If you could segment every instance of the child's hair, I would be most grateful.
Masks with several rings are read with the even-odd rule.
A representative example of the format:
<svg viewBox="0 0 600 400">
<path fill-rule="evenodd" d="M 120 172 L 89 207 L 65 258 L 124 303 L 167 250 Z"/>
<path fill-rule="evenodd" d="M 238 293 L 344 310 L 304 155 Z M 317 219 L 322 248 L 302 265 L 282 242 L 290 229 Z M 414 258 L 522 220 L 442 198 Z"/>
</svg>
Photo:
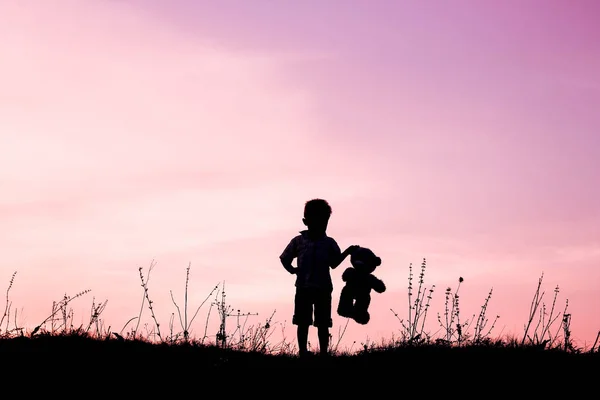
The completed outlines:
<svg viewBox="0 0 600 400">
<path fill-rule="evenodd" d="M 328 202 L 323 199 L 316 198 L 310 200 L 305 203 L 304 212 L 304 218 L 310 219 L 319 218 L 329 219 L 332 213 L 332 209 Z"/>
</svg>

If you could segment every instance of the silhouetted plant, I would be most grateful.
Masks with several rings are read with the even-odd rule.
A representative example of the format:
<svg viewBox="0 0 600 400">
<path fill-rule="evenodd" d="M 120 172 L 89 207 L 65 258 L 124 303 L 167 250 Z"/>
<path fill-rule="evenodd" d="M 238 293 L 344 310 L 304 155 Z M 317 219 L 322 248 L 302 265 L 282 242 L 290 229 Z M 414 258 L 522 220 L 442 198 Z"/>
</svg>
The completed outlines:
<svg viewBox="0 0 600 400">
<path fill-rule="evenodd" d="M 216 343 L 222 348 L 227 348 L 227 341 L 228 337 L 233 336 L 238 332 L 240 336 L 240 342 L 244 342 L 244 331 L 240 324 L 240 317 L 246 317 L 252 315 L 259 315 L 255 313 L 242 313 L 239 309 L 235 310 L 229 305 L 226 302 L 225 284 L 221 285 L 221 298 L 216 300 L 214 304 L 218 310 L 220 321 L 219 329 L 216 335 Z M 237 324 L 236 329 L 230 336 L 227 332 L 226 327 L 227 318 L 233 316 L 237 317 Z"/>
<path fill-rule="evenodd" d="M 252 352 L 267 353 L 273 353 L 273 349 L 269 349 L 269 339 L 274 332 L 274 325 L 273 318 L 276 312 L 274 311 L 266 320 L 264 324 L 259 323 L 257 327 L 252 326 L 248 328 L 240 341 L 238 345 L 240 349 L 247 350 Z"/>
<path fill-rule="evenodd" d="M 564 337 L 564 350 L 567 351 L 576 351 L 570 339 L 571 333 L 570 328 L 571 314 L 569 314 L 563 313 L 562 325 L 563 329 Z"/>
<path fill-rule="evenodd" d="M 545 348 L 546 346 L 555 347 L 558 337 L 558 333 L 562 327 L 563 333 L 570 333 L 568 325 L 565 328 L 564 324 L 570 324 L 570 318 L 565 318 L 566 313 L 568 306 L 568 298 L 565 303 L 565 308 L 562 315 L 561 323 L 554 335 L 551 328 L 557 319 L 561 317 L 561 313 L 554 315 L 556 302 L 559 291 L 558 284 L 554 290 L 554 295 L 552 305 L 548 313 L 546 307 L 543 301 L 543 297 L 545 293 L 542 289 L 542 285 L 544 274 L 542 273 L 539 279 L 530 307 L 530 311 L 524 334 L 520 344 L 523 345 L 527 342 L 533 346 Z M 537 322 L 531 334 L 528 332 L 531 328 L 533 321 L 539 313 Z M 570 337 L 564 336 L 565 342 L 569 341 Z M 562 344 L 568 347 L 568 342 Z"/>
<path fill-rule="evenodd" d="M 185 342 L 189 341 L 189 332 L 195 318 L 202 307 L 206 302 L 218 288 L 219 284 L 214 287 L 201 304 L 199 305 L 191 319 L 188 320 L 188 298 L 189 278 L 191 266 L 191 263 L 189 263 L 186 269 L 186 274 L 184 296 L 184 314 L 182 318 L 182 316 L 180 308 L 176 302 L 173 295 L 173 291 L 170 291 L 171 299 L 177 310 L 180 324 L 183 331 L 183 338 Z M 172 320 L 171 323 L 171 339 L 173 339 L 172 326 Z"/>
<path fill-rule="evenodd" d="M 273 333 L 275 329 L 275 325 L 279 325 L 281 329 L 281 338 L 279 343 L 272 344 L 268 343 L 269 349 L 268 354 L 291 355 L 295 355 L 297 352 L 297 346 L 293 341 L 289 341 L 287 338 L 285 328 L 286 330 L 286 321 L 282 322 L 274 323 L 272 322 L 270 323 L 271 333 Z M 265 324 L 265 330 L 266 328 L 267 324 Z M 269 323 L 270 319 L 267 320 Z"/>
<path fill-rule="evenodd" d="M 550 347 L 553 347 L 555 341 L 559 334 L 560 326 L 557 328 L 557 332 L 553 335 L 551 329 L 551 327 L 554 323 L 560 316 L 560 314 L 556 315 L 554 313 L 556 304 L 556 300 L 559 292 L 559 288 L 557 285 L 554 290 L 554 296 L 551 308 L 549 313 L 547 312 L 545 303 L 544 305 L 543 303 L 540 312 L 540 316 L 538 325 L 534 333 L 536 337 L 536 342 L 540 342 L 542 340 L 547 336 Z M 542 331 L 539 336 L 539 338 L 537 333 L 538 329 Z M 568 306 L 568 301 L 567 299 L 565 310 L 565 313 Z M 563 317 L 563 323 L 566 321 Z"/>
<path fill-rule="evenodd" d="M 339 346 L 343 337 L 345 333 L 350 320 L 351 319 L 347 318 L 343 330 L 340 326 L 338 334 L 338 339 L 335 345 L 333 345 L 333 341 L 331 339 L 330 342 L 330 347 L 329 349 L 331 353 L 337 353 L 339 350 Z"/>
<path fill-rule="evenodd" d="M 92 304 L 90 314 L 90 319 L 86 328 L 86 333 L 89 332 L 92 326 L 95 326 L 95 335 L 99 338 L 104 336 L 104 332 L 102 330 L 102 322 L 100 316 L 106 307 L 108 300 L 105 300 L 104 302 L 96 304 L 95 302 L 95 298 L 92 298 Z"/>
<path fill-rule="evenodd" d="M 136 327 L 132 333 L 132 337 L 136 338 L 138 334 L 139 324 L 140 324 L 145 302 L 147 302 L 152 318 L 155 324 L 156 334 L 161 342 L 163 341 L 160 331 L 160 325 L 155 315 L 153 306 L 153 302 L 149 296 L 148 283 L 150 278 L 150 274 L 156 264 L 156 263 L 153 259 L 148 269 L 147 275 L 145 278 L 143 272 L 142 267 L 138 268 L 141 285 L 143 289 L 142 306 L 141 304 L 139 315 L 137 319 L 138 321 Z"/>
<path fill-rule="evenodd" d="M 410 343 L 423 343 L 429 340 L 429 337 L 422 337 L 426 335 L 424 328 L 430 303 L 435 286 L 433 284 L 429 290 L 424 285 L 424 281 L 426 266 L 426 259 L 423 258 L 420 271 L 417 292 L 413 301 L 413 280 L 412 263 L 409 264 L 409 269 L 408 304 L 408 319 L 405 321 L 399 318 L 398 314 L 392 309 L 391 310 L 394 315 L 400 322 L 403 329 L 403 338 Z M 425 301 L 426 293 L 427 296 Z"/>
<path fill-rule="evenodd" d="M 438 322 L 444 330 L 444 336 L 442 340 L 437 342 L 440 343 L 451 344 L 456 337 L 456 342 L 460 345 L 463 340 L 463 329 L 466 324 L 461 324 L 460 319 L 459 297 L 458 293 L 461 285 L 464 280 L 461 276 L 456 290 L 453 294 L 452 290 L 449 286 L 445 292 L 445 304 L 444 317 L 443 321 L 440 314 L 438 312 Z"/>
<path fill-rule="evenodd" d="M 485 329 L 490 321 L 486 315 L 489 302 L 493 293 L 493 289 L 490 290 L 481 307 L 476 320 L 474 313 L 471 318 L 461 323 L 460 316 L 460 305 L 458 292 L 462 283 L 465 279 L 460 277 L 456 291 L 452 294 L 452 290 L 449 286 L 445 292 L 445 304 L 444 319 L 438 312 L 438 322 L 444 331 L 444 337 L 436 339 L 436 343 L 443 345 L 449 345 L 456 344 L 459 346 L 466 344 L 488 344 L 490 341 L 490 335 L 499 316 L 496 316 L 492 324 L 486 332 Z M 471 325 L 475 320 L 475 324 L 472 336 L 469 332 Z"/>
<path fill-rule="evenodd" d="M 247 348 L 248 343 L 251 341 L 254 332 L 260 336 L 261 324 L 259 324 L 255 329 L 253 325 L 248 325 L 248 318 L 251 316 L 257 316 L 259 313 L 251 313 L 249 312 L 243 313 L 238 309 L 234 311 L 232 310 L 226 317 L 236 317 L 236 323 L 235 330 L 226 336 L 231 337 L 231 347 L 239 349 Z M 270 324 L 268 321 L 264 325 L 270 328 Z"/>
<path fill-rule="evenodd" d="M 477 344 L 489 341 L 491 333 L 494 328 L 499 316 L 497 315 L 491 325 L 489 329 L 485 333 L 484 331 L 489 321 L 486 315 L 488 305 L 492 295 L 493 288 L 489 291 L 488 295 L 484 301 L 477 319 L 472 340 L 476 344 Z"/>
<path fill-rule="evenodd" d="M 123 336 L 123 332 L 128 325 L 133 321 L 137 319 L 139 322 L 139 317 L 132 317 L 125 323 L 119 333 L 113 332 L 114 333 L 112 334 L 118 338 L 122 338 Z M 125 336 L 129 337 L 133 339 L 135 338 L 134 331 L 136 330 L 133 330 L 126 333 Z"/>
<path fill-rule="evenodd" d="M 63 328 L 63 333 L 67 333 L 67 325 L 69 317 L 73 318 L 72 317 L 72 310 L 67 310 L 67 305 L 74 300 L 92 291 L 88 289 L 80 292 L 72 296 L 64 295 L 62 300 L 53 302 L 51 314 L 47 317 L 38 325 L 34 328 L 30 335 L 33 336 L 44 327 L 46 323 L 50 322 L 51 326 L 50 333 L 55 334 L 58 329 Z M 56 321 L 56 315 L 60 313 L 62 314 L 62 324 L 58 326 L 55 325 Z"/>
<path fill-rule="evenodd" d="M 139 316 L 129 319 L 119 334 L 104 328 L 101 316 L 107 305 L 107 300 L 98 304 L 93 297 L 88 323 L 74 327 L 74 311 L 69 305 L 75 299 L 89 292 L 85 290 L 73 296 L 64 295 L 60 301 L 53 302 L 51 314 L 30 333 L 29 337 L 48 337 L 59 336 L 66 339 L 83 337 L 108 341 L 114 336 L 120 342 L 141 342 L 149 345 L 172 346 L 187 345 L 191 349 L 204 345 L 212 308 L 216 308 L 219 314 L 219 329 L 215 337 L 215 342 L 205 344 L 221 350 L 254 353 L 264 355 L 279 355 L 288 356 L 296 353 L 295 345 L 285 337 L 285 323 L 273 322 L 275 311 L 263 322 L 255 325 L 248 325 L 249 317 L 258 313 L 244 313 L 226 304 L 225 285 L 216 285 L 190 319 L 187 312 L 190 264 L 186 270 L 186 275 L 183 311 L 177 303 L 171 290 L 171 298 L 176 308 L 183 332 L 174 332 L 174 313 L 170 313 L 170 336 L 164 337 L 160 335 L 158 322 L 153 310 L 148 291 L 149 274 L 156 263 L 152 262 L 146 278 L 139 267 L 140 278 L 144 289 L 142 305 Z M 347 327 L 340 328 L 339 339 L 335 346 L 330 343 L 331 355 L 335 357 L 363 355 L 367 356 L 395 352 L 418 344 L 426 351 L 436 349 L 448 350 L 450 344 L 457 344 L 463 351 L 470 344 L 486 344 L 481 348 L 494 347 L 509 350 L 525 347 L 526 342 L 540 348 L 552 348 L 561 352 L 582 353 L 571 340 L 571 314 L 567 312 L 568 300 L 566 301 L 559 328 L 554 329 L 554 324 L 561 315 L 555 312 L 559 286 L 554 289 L 554 299 L 548 311 L 542 300 L 545 293 L 541 290 L 543 274 L 540 279 L 531 305 L 529 319 L 523 339 L 515 337 L 505 341 L 498 339 L 494 341 L 489 338 L 499 316 L 490 325 L 486 314 L 493 290 L 489 291 L 476 320 L 474 314 L 471 322 L 475 321 L 473 335 L 469 335 L 469 324 L 461 321 L 458 292 L 463 281 L 462 276 L 455 291 L 450 288 L 446 289 L 446 311 L 443 318 L 438 313 L 438 321 L 446 329 L 441 338 L 432 343 L 429 334 L 423 330 L 434 285 L 429 289 L 423 285 L 426 265 L 424 258 L 415 295 L 412 291 L 412 264 L 409 268 L 409 318 L 406 322 L 402 320 L 401 340 L 377 343 L 367 337 L 356 352 L 352 351 L 356 341 L 347 351 L 340 351 L 338 347 Z M 0 321 L 0 338 L 9 340 L 15 332 L 24 337 L 23 329 L 17 330 L 15 309 L 15 329 L 9 330 L 11 303 L 9 296 L 17 272 L 12 275 L 7 291 L 4 314 Z M 193 338 L 190 327 L 203 304 L 214 295 L 215 299 L 209 307 L 203 338 L 199 340 Z M 147 302 L 154 324 L 143 323 L 144 334 L 139 332 L 143 307 Z M 279 324 L 283 339 L 277 344 L 270 343 L 273 333 Z M 121 333 L 136 318 L 138 326 L 124 337 Z M 232 332 L 226 329 L 227 318 L 236 317 L 236 325 Z M 600 331 L 589 353 L 598 354 L 597 345 L 600 336 Z M 219 357 L 217 363 L 227 362 L 225 355 Z M 565 341 L 558 343 L 561 332 Z"/>
<path fill-rule="evenodd" d="M 596 338 L 591 348 L 590 352 L 594 352 L 600 338 L 600 331 L 598 331 Z M 598 351 L 600 352 L 600 348 Z"/>
<path fill-rule="evenodd" d="M 10 311 L 12 303 L 10 300 L 10 291 L 14 283 L 15 277 L 17 273 L 15 270 L 11 276 L 6 292 L 5 299 L 5 307 L 2 318 L 0 318 L 0 333 L 2 333 L 2 325 L 6 319 L 6 326 L 4 330 L 4 334 L 9 334 Z M 16 315 L 15 317 L 15 326 L 16 324 Z"/>
</svg>

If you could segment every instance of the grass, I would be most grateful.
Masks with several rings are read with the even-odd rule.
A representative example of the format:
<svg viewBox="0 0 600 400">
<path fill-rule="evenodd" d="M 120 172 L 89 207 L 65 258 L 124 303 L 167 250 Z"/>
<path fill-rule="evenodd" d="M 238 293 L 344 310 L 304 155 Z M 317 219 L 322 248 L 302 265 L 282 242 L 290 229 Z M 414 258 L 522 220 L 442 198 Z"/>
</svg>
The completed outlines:
<svg viewBox="0 0 600 400">
<path fill-rule="evenodd" d="M 139 361 L 148 355 L 180 365 L 192 362 L 194 370 L 218 369 L 224 367 L 254 368 L 259 367 L 322 367 L 354 370 L 359 367 L 384 368 L 406 374 L 446 373 L 462 368 L 471 375 L 496 368 L 495 374 L 542 370 L 558 372 L 592 370 L 600 365 L 599 333 L 592 348 L 579 348 L 571 341 L 570 322 L 567 300 L 562 311 L 558 311 L 557 298 L 560 288 L 556 288 L 549 308 L 544 301 L 543 274 L 539 279 L 530 307 L 530 312 L 521 336 L 502 338 L 493 336 L 497 316 L 491 319 L 487 315 L 487 307 L 492 295 L 491 289 L 478 314 L 465 319 L 460 310 L 459 292 L 464 281 L 461 276 L 455 289 L 448 287 L 444 293 L 445 309 L 435 317 L 440 329 L 434 334 L 427 332 L 426 325 L 436 285 L 427 286 L 425 280 L 427 264 L 423 258 L 415 283 L 413 264 L 409 265 L 407 319 L 402 319 L 396 311 L 390 310 L 400 323 L 400 335 L 378 343 L 368 342 L 355 349 L 340 349 L 339 344 L 344 331 L 340 331 L 340 338 L 330 343 L 330 356 L 325 358 L 316 355 L 302 360 L 296 356 L 295 335 L 273 343 L 272 337 L 277 327 L 273 320 L 274 312 L 262 324 L 248 325 L 248 317 L 256 314 L 242 313 L 227 304 L 224 284 L 217 284 L 199 306 L 191 311 L 188 303 L 189 265 L 186 270 L 185 292 L 181 305 L 170 292 L 174 309 L 167 327 L 161 326 L 154 312 L 149 283 L 154 261 L 145 273 L 140 266 L 139 273 L 142 290 L 139 314 L 127 321 L 118 332 L 105 325 L 101 315 L 108 303 L 98 303 L 93 299 L 88 323 L 75 326 L 71 302 L 88 294 L 87 290 L 54 302 L 48 316 L 32 329 L 19 326 L 17 308 L 12 307 L 10 291 L 15 281 L 16 272 L 11 276 L 5 297 L 6 304 L 0 322 L 0 358 L 10 354 L 36 356 L 51 360 L 55 357 L 80 357 L 90 362 L 101 359 Z M 209 307 L 202 336 L 194 336 L 189 332 L 202 307 Z M 219 328 L 214 337 L 207 334 L 210 317 L 218 319 Z M 153 326 L 141 323 L 144 310 L 149 312 Z"/>
</svg>

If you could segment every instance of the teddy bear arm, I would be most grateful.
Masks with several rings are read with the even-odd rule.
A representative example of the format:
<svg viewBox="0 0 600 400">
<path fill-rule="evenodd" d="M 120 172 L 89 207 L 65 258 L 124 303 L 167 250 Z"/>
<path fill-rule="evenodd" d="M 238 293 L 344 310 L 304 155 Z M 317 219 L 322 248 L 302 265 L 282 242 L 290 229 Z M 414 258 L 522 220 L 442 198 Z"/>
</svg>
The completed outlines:
<svg viewBox="0 0 600 400">
<path fill-rule="evenodd" d="M 383 281 L 379 279 L 374 276 L 372 276 L 372 287 L 374 291 L 378 293 L 382 293 L 385 292 L 386 288 L 386 287 Z"/>
</svg>

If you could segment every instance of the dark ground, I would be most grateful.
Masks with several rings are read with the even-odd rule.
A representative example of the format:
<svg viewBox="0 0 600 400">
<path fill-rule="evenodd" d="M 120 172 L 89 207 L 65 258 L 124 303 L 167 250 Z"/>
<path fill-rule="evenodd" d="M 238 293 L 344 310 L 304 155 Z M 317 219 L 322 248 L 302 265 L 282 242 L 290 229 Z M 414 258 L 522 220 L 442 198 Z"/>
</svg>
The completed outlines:
<svg viewBox="0 0 600 400">
<path fill-rule="evenodd" d="M 297 397 L 303 394 L 320 397 L 328 395 L 357 397 L 364 396 L 420 397 L 457 396 L 497 396 L 521 397 L 527 395 L 576 398 L 576 393 L 584 393 L 587 398 L 594 398 L 600 381 L 600 353 L 570 353 L 563 351 L 491 346 L 452 348 L 431 345 L 402 347 L 347 356 L 331 356 L 325 358 L 315 355 L 304 360 L 292 355 L 272 355 L 220 349 L 214 346 L 154 344 L 142 341 L 98 340 L 75 336 L 41 336 L 0 339 L 0 359 L 9 372 L 2 375 L 6 382 L 12 382 L 10 375 L 14 373 L 17 380 L 25 376 L 61 382 L 64 390 L 75 383 L 87 388 L 85 393 L 115 395 L 129 393 L 154 395 L 170 390 L 174 393 L 183 390 L 194 391 L 193 397 L 203 397 L 204 388 L 220 387 L 216 395 L 289 396 Z M 69 389 L 69 393 L 78 393 L 77 389 Z"/>
</svg>

